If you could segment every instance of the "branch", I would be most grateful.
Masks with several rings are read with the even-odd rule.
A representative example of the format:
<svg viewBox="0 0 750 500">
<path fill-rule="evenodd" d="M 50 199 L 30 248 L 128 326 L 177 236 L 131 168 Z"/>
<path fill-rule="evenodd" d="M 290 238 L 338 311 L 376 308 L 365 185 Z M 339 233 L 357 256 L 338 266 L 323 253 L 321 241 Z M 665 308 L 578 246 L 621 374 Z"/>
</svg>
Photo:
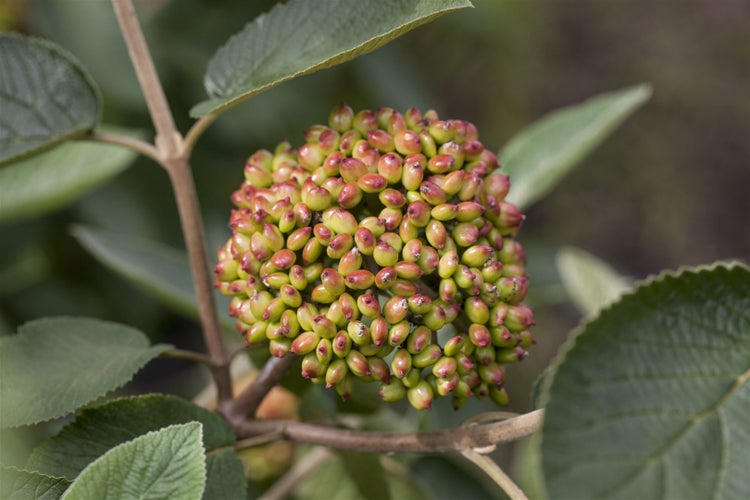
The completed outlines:
<svg viewBox="0 0 750 500">
<path fill-rule="evenodd" d="M 115 134 L 93 131 L 77 139 L 84 140 L 107 143 L 124 147 L 141 154 L 161 164 L 158 151 L 152 144 L 141 140 L 126 136 Z"/>
<path fill-rule="evenodd" d="M 172 153 L 178 151 L 181 138 L 177 130 L 162 87 L 158 76 L 133 5 L 132 0 L 112 0 L 115 13 L 126 43 L 128 51 L 155 127 L 157 132 L 156 145 L 160 153 Z"/>
<path fill-rule="evenodd" d="M 500 467 L 490 458 L 472 449 L 465 449 L 460 452 L 464 457 L 476 465 L 494 481 L 508 496 L 512 500 L 528 500 L 526 495 Z"/>
<path fill-rule="evenodd" d="M 200 118 L 191 126 L 186 135 L 182 145 L 182 156 L 186 158 L 190 156 L 197 141 L 206 129 L 215 121 L 218 116 L 216 113 L 209 113 Z"/>
<path fill-rule="evenodd" d="M 227 401 L 220 407 L 220 411 L 228 422 L 234 426 L 242 425 L 250 417 L 254 416 L 262 401 L 272 388 L 278 384 L 285 373 L 297 361 L 297 356 L 290 354 L 282 358 L 271 358 L 265 363 L 258 376 L 242 393 L 233 400 Z M 270 429 L 259 434 L 276 433 L 283 438 L 280 429 Z M 257 433 L 237 437 L 250 437 L 257 436 Z"/>
<path fill-rule="evenodd" d="M 194 182 L 187 157 L 182 154 L 182 137 L 177 130 L 133 6 L 132 0 L 112 0 L 115 12 L 157 133 L 155 143 L 158 162 L 167 170 L 174 192 L 190 265 L 204 338 L 211 359 L 215 366 L 213 373 L 220 402 L 229 400 L 232 396 L 228 357 L 224 345 L 215 305 L 206 249 L 203 225 Z"/>
<path fill-rule="evenodd" d="M 543 417 L 543 410 L 537 410 L 507 420 L 471 425 L 466 425 L 444 430 L 406 433 L 390 432 L 357 431 L 335 427 L 291 421 L 247 420 L 236 422 L 230 421 L 238 437 L 243 438 L 276 432 L 284 439 L 292 441 L 343 449 L 374 453 L 438 453 L 488 447 L 513 441 L 529 435 L 540 429 Z"/>
<path fill-rule="evenodd" d="M 216 368 L 216 365 L 210 357 L 202 353 L 188 350 L 178 349 L 171 349 L 160 353 L 160 357 L 186 360 L 201 363 L 213 370 Z"/>
</svg>

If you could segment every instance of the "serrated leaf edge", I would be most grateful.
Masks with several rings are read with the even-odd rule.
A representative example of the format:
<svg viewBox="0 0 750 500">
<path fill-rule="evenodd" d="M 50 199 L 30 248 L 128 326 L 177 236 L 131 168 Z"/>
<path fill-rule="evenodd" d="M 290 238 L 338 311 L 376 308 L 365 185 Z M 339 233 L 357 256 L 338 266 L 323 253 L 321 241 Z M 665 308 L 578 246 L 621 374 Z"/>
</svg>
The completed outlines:
<svg viewBox="0 0 750 500">
<path fill-rule="evenodd" d="M 59 45 L 49 40 L 38 37 L 25 35 L 15 32 L 5 32 L 0 34 L 0 38 L 13 38 L 22 40 L 31 44 L 35 44 L 51 51 L 57 54 L 70 63 L 73 68 L 77 71 L 92 90 L 96 101 L 96 114 L 93 127 L 89 128 L 79 128 L 74 130 L 69 133 L 58 136 L 53 140 L 43 145 L 4 160 L 0 160 L 0 167 L 6 166 L 50 150 L 71 139 L 79 137 L 96 128 L 99 124 L 101 120 L 102 110 L 102 96 L 101 91 L 90 73 L 81 63 L 78 58 Z"/>
</svg>

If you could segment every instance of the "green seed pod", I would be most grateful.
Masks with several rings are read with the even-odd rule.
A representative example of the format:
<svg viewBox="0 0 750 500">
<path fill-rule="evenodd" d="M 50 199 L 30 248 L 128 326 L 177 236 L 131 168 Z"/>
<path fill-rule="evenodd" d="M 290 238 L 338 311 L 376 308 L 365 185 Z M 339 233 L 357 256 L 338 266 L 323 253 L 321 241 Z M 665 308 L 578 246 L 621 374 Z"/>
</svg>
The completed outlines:
<svg viewBox="0 0 750 500">
<path fill-rule="evenodd" d="M 451 377 L 456 373 L 457 367 L 457 363 L 454 357 L 443 356 L 435 362 L 435 363 L 432 367 L 432 373 L 438 378 L 447 378 Z"/>
<path fill-rule="evenodd" d="M 400 345 L 407 340 L 411 328 L 411 324 L 407 321 L 401 321 L 389 327 L 387 337 L 389 345 L 395 346 Z"/>
<path fill-rule="evenodd" d="M 458 384 L 460 379 L 458 375 L 454 373 L 452 376 L 444 378 L 436 378 L 435 383 L 435 391 L 438 395 L 442 396 L 446 396 L 450 394 L 454 391 Z"/>
<path fill-rule="evenodd" d="M 502 388 L 505 380 L 505 371 L 499 364 L 493 363 L 486 365 L 480 365 L 477 370 L 480 377 L 488 386 L 493 386 L 499 389 Z"/>
<path fill-rule="evenodd" d="M 466 341 L 466 337 L 463 335 L 457 335 L 447 340 L 444 345 L 444 354 L 447 356 L 456 356 L 460 351 Z"/>
<path fill-rule="evenodd" d="M 277 357 L 282 357 L 286 356 L 289 352 L 291 345 L 291 339 L 284 337 L 269 340 L 269 351 L 272 356 Z"/>
<path fill-rule="evenodd" d="M 317 378 L 325 376 L 328 366 L 321 363 L 318 359 L 314 352 L 310 352 L 303 357 L 301 365 L 301 374 L 303 378 Z"/>
<path fill-rule="evenodd" d="M 369 328 L 371 340 L 375 346 L 381 346 L 385 343 L 388 338 L 389 334 L 389 327 L 388 323 L 385 319 L 381 317 L 376 317 L 371 323 Z"/>
<path fill-rule="evenodd" d="M 412 388 L 419 384 L 421 380 L 421 369 L 415 368 L 413 367 L 401 380 L 404 385 L 408 388 Z"/>
</svg>

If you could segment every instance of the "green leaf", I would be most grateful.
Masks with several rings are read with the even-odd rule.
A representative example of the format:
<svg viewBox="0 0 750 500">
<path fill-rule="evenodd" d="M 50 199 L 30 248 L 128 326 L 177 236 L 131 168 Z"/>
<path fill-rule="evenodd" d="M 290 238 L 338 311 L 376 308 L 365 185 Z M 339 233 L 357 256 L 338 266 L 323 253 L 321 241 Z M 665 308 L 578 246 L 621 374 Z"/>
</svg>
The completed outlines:
<svg viewBox="0 0 750 500">
<path fill-rule="evenodd" d="M 543 430 L 542 453 L 546 484 L 550 498 L 678 498 L 746 498 L 750 489 L 750 435 L 747 431 L 750 412 L 750 269 L 739 265 L 720 265 L 664 275 L 628 294 L 590 323 L 572 341 L 557 368 L 550 387 Z"/>
<path fill-rule="evenodd" d="M 201 500 L 206 480 L 206 474 L 202 443 L 201 423 L 195 422 L 171 426 L 158 431 L 153 431 L 113 448 L 82 471 L 63 496 L 64 500 L 135 499 L 141 500 L 174 498 L 184 500 Z"/>
<path fill-rule="evenodd" d="M 7 500 L 58 500 L 71 483 L 66 479 L 8 467 L 0 467 L 0 498 Z"/>
<path fill-rule="evenodd" d="M 601 309 L 617 300 L 630 286 L 629 281 L 620 275 L 606 263 L 584 250 L 572 247 L 566 247 L 557 252 L 557 266 L 563 285 L 574 304 L 586 317 L 592 317 Z"/>
<path fill-rule="evenodd" d="M 225 421 L 215 413 L 174 396 L 156 395 L 146 395 L 114 400 L 97 407 L 85 409 L 77 418 L 58 433 L 34 449 L 26 465 L 26 469 L 51 475 L 73 479 L 87 466 L 110 449 L 143 434 L 171 425 L 197 421 L 203 425 L 203 446 L 209 451 L 225 446 L 231 446 L 235 440 L 232 430 Z"/>
<path fill-rule="evenodd" d="M 498 154 L 504 173 L 510 176 L 512 184 L 508 199 L 523 208 L 530 205 L 544 196 L 556 186 L 573 167 L 602 142 L 631 114 L 649 99 L 652 91 L 648 85 L 641 85 L 599 95 L 576 105 L 557 110 L 539 120 L 513 137 Z"/>
<path fill-rule="evenodd" d="M 426 497 L 435 500 L 450 500 L 458 498 L 477 500 L 492 499 L 497 497 L 486 490 L 482 481 L 478 481 L 475 476 L 456 463 L 446 457 L 438 456 L 423 456 L 416 460 L 410 467 L 419 484 L 429 493 Z"/>
<path fill-rule="evenodd" d="M 159 243 L 113 232 L 80 225 L 76 225 L 70 230 L 82 246 L 98 260 L 128 281 L 174 310 L 192 318 L 198 318 L 198 309 L 187 257 L 183 252 Z M 215 293 L 216 300 L 221 311 L 228 311 L 228 299 Z M 233 323 L 224 315 L 222 319 L 222 328 L 234 331 Z"/>
<path fill-rule="evenodd" d="M 414 28 L 450 11 L 472 6 L 468 0 L 292 0 L 284 4 L 279 4 L 267 13 L 257 18 L 235 35 L 217 52 L 209 63 L 204 85 L 211 99 L 200 103 L 191 109 L 191 116 L 197 117 L 214 112 L 222 111 L 256 94 L 269 89 L 289 79 L 342 63 L 374 50 Z"/>
<path fill-rule="evenodd" d="M 147 362 L 172 346 L 161 344 L 150 347 L 148 338 L 140 331 L 124 325 L 87 318 L 55 317 L 35 320 L 20 326 L 17 335 L 0 338 L 0 427 L 11 427 L 35 423 L 64 415 L 124 384 Z"/>
<path fill-rule="evenodd" d="M 0 107 L 3 111 L 0 117 L 0 165 L 19 159 L 52 147 L 65 140 L 82 134 L 94 128 L 99 118 L 99 95 L 95 85 L 86 72 L 72 56 L 54 44 L 44 40 L 28 38 L 12 33 L 1 33 L 0 41 Z"/>
<path fill-rule="evenodd" d="M 66 206 L 121 172 L 133 163 L 137 155 L 133 151 L 113 145 L 91 142 L 70 142 L 53 150 L 0 169 L 0 223 L 21 220 L 41 215 Z M 135 135 L 132 131 L 109 127 L 105 130 L 131 136 Z"/>
<path fill-rule="evenodd" d="M 244 470 L 244 465 L 235 452 L 231 450 L 223 450 L 217 454 L 206 457 L 207 476 L 206 487 L 202 498 L 206 500 L 223 499 L 242 499 L 247 498 L 247 482 Z"/>
<path fill-rule="evenodd" d="M 386 500 L 392 497 L 390 493 L 383 468 L 377 455 L 342 450 L 338 452 L 345 470 L 349 477 L 355 485 L 360 497 L 364 499 L 375 500 Z"/>
</svg>

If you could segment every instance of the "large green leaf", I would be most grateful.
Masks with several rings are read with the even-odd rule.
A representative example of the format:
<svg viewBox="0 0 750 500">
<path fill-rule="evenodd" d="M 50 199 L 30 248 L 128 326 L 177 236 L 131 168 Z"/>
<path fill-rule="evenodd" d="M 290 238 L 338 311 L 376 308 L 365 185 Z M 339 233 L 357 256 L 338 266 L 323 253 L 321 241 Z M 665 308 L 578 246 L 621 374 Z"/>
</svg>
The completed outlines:
<svg viewBox="0 0 750 500">
<path fill-rule="evenodd" d="M 233 432 L 226 422 L 215 413 L 174 396 L 156 395 L 147 395 L 114 400 L 97 407 L 85 409 L 76 419 L 59 433 L 34 449 L 25 468 L 49 475 L 73 479 L 87 466 L 110 449 L 143 434 L 171 425 L 195 421 L 203 424 L 203 444 L 208 452 L 224 446 L 231 446 L 235 440 Z"/>
<path fill-rule="evenodd" d="M 557 253 L 557 268 L 566 291 L 576 307 L 586 316 L 592 317 L 600 310 L 613 302 L 630 287 L 629 281 L 617 273 L 613 268 L 603 261 L 582 249 L 571 247 L 565 247 Z"/>
<path fill-rule="evenodd" d="M 550 387 L 543 431 L 542 453 L 546 484 L 550 498 L 678 498 L 747 498 L 750 491 L 750 435 L 747 424 L 750 413 L 750 269 L 739 265 L 720 266 L 667 274 L 627 295 L 591 322 L 574 339 L 558 365 Z"/>
<path fill-rule="evenodd" d="M 158 500 L 170 498 L 185 500 L 201 500 L 205 486 L 206 476 L 200 423 L 194 422 L 169 427 L 143 435 L 112 449 L 84 469 L 61 498 L 66 500 L 133 499 L 144 500 L 149 499 Z"/>
<path fill-rule="evenodd" d="M 360 498 L 367 500 L 386 500 L 392 497 L 390 493 L 383 468 L 379 460 L 379 456 L 372 454 L 342 450 L 338 452 L 345 470 L 357 489 Z"/>
<path fill-rule="evenodd" d="M 13 161 L 51 147 L 65 140 L 82 134 L 94 128 L 99 118 L 99 94 L 93 82 L 85 71 L 73 57 L 51 42 L 24 37 L 14 33 L 1 33 L 0 38 L 0 110 L 0 165 Z"/>
<path fill-rule="evenodd" d="M 109 231 L 79 225 L 73 227 L 72 232 L 82 246 L 102 263 L 127 280 L 173 309 L 192 318 L 198 318 L 197 303 L 187 257 L 183 252 L 159 243 Z M 216 299 L 222 311 L 228 311 L 228 299 L 217 294 Z M 226 330 L 234 330 L 233 323 L 224 315 L 222 319 L 222 327 Z"/>
<path fill-rule="evenodd" d="M 206 486 L 203 496 L 203 500 L 226 499 L 243 499 L 247 498 L 247 480 L 245 476 L 244 466 L 242 462 L 234 451 L 227 449 L 211 455 L 206 458 L 207 477 Z"/>
<path fill-rule="evenodd" d="M 91 142 L 70 142 L 53 150 L 0 169 L 0 223 L 24 219 L 40 215 L 60 208 L 74 201 L 83 195 L 124 170 L 135 160 L 136 155 L 133 151 L 113 145 Z M 107 131 L 114 131 L 127 135 L 133 135 L 132 131 L 107 128 Z"/>
<path fill-rule="evenodd" d="M 148 338 L 140 331 L 124 325 L 87 318 L 56 317 L 35 320 L 20 326 L 17 335 L 0 338 L 0 427 L 10 427 L 34 423 L 64 415 L 124 384 L 146 363 L 172 346 L 162 344 L 150 346 Z"/>
<path fill-rule="evenodd" d="M 498 155 L 504 172 L 511 177 L 512 185 L 508 199 L 522 207 L 527 207 L 544 196 L 556 186 L 573 167 L 602 142 L 631 114 L 647 101 L 651 94 L 651 88 L 645 84 L 618 91 L 599 95 L 580 104 L 554 111 L 520 132 L 509 141 Z"/>
<path fill-rule="evenodd" d="M 259 17 L 234 36 L 217 52 L 209 63 L 204 85 L 211 99 L 200 103 L 191 110 L 191 115 L 196 117 L 212 112 L 224 110 L 253 95 L 269 89 L 287 80 L 344 62 L 376 49 L 412 29 L 450 11 L 471 6 L 469 0 L 292 0 L 284 4 L 279 4 L 266 14 Z"/>
<path fill-rule="evenodd" d="M 54 477 L 34 472 L 6 467 L 0 468 L 0 498 L 7 500 L 58 500 L 70 484 L 70 482 L 64 478 Z"/>
</svg>

